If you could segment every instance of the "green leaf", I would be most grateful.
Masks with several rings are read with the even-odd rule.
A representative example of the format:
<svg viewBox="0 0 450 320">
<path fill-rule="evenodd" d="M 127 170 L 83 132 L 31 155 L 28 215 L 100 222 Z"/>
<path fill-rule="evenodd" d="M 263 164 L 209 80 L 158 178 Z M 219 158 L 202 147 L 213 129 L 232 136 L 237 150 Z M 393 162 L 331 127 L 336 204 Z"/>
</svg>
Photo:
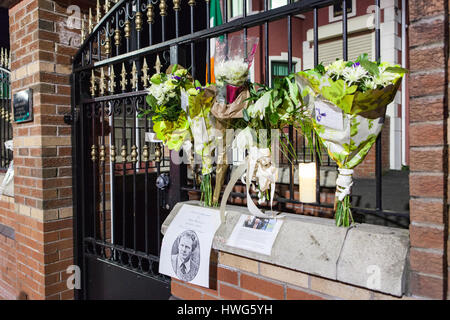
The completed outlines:
<svg viewBox="0 0 450 320">
<path fill-rule="evenodd" d="M 380 75 L 379 74 L 379 69 L 377 64 L 368 60 L 363 60 L 361 61 L 360 62 L 361 66 L 367 71 L 373 75 L 376 76 Z"/>
<path fill-rule="evenodd" d="M 409 70 L 399 67 L 389 67 L 384 71 L 392 73 L 404 74 L 409 73 Z"/>
<path fill-rule="evenodd" d="M 243 109 L 243 117 L 246 122 L 249 122 L 250 120 L 250 118 L 248 114 L 247 109 Z"/>
<path fill-rule="evenodd" d="M 279 114 L 277 113 L 271 113 L 269 117 L 269 120 L 272 125 L 276 126 L 278 124 L 279 118 Z"/>
<path fill-rule="evenodd" d="M 358 62 L 361 63 L 363 61 L 369 61 L 369 57 L 367 53 L 364 53 L 362 54 L 357 58 L 355 62 L 358 63 Z"/>
<path fill-rule="evenodd" d="M 315 68 L 316 71 L 323 75 L 323 73 L 324 75 L 326 71 L 325 70 L 325 66 L 324 68 L 323 63 L 319 63 L 321 64 L 318 64 Z"/>
<path fill-rule="evenodd" d="M 177 71 L 178 67 L 178 64 L 175 64 L 172 69 L 171 73 L 175 73 L 173 72 Z"/>
</svg>

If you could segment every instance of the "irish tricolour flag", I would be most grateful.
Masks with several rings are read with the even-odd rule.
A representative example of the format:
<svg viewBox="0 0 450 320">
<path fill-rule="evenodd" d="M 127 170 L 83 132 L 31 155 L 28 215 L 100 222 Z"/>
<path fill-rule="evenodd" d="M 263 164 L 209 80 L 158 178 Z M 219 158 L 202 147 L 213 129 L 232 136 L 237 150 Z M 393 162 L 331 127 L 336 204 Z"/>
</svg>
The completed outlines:
<svg viewBox="0 0 450 320">
<path fill-rule="evenodd" d="M 212 0 L 211 2 L 210 13 L 210 28 L 223 24 L 222 17 L 220 4 L 220 0 Z M 215 83 L 214 68 L 215 51 L 216 45 L 216 38 L 214 38 L 210 40 L 210 51 L 211 55 L 210 55 L 211 75 L 211 79 L 208 79 L 208 68 L 206 71 L 206 76 L 207 82 L 211 83 Z"/>
</svg>

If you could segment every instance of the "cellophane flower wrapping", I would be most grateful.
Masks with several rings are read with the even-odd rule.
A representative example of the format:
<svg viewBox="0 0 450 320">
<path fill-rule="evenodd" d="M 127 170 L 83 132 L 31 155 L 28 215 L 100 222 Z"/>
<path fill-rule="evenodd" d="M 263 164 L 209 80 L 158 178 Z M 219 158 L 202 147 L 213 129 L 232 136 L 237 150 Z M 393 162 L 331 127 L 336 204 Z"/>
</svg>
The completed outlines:
<svg viewBox="0 0 450 320">
<path fill-rule="evenodd" d="M 171 150 L 179 151 L 182 147 L 187 159 L 191 159 L 193 145 L 194 153 L 200 155 L 202 160 L 202 198 L 207 206 L 211 206 L 212 202 L 211 172 L 213 171 L 211 154 L 214 149 L 212 130 L 214 124 L 214 120 L 210 113 L 214 94 L 192 79 L 187 70 L 177 65 L 169 67 L 166 73 L 155 74 L 151 79 L 151 85 L 148 91 L 147 102 L 151 110 L 144 110 L 143 115 L 146 111 L 152 115 L 153 129 L 158 139 Z"/>
<path fill-rule="evenodd" d="M 382 130 L 387 106 L 393 101 L 406 70 L 396 66 L 391 66 L 387 63 L 379 64 L 368 62 L 367 57 L 362 56 L 363 63 L 346 62 L 339 60 L 322 70 L 318 69 L 300 72 L 295 76 L 304 104 L 308 106 L 313 118 L 313 126 L 320 140 L 326 148 L 329 155 L 338 165 L 339 174 L 336 184 L 336 226 L 349 227 L 353 221 L 350 208 L 350 196 L 353 183 L 352 179 L 353 169 L 364 160 Z M 375 66 L 379 70 L 374 70 Z"/>
<path fill-rule="evenodd" d="M 216 41 L 216 50 L 214 64 L 215 62 L 214 69 L 216 83 L 218 90 L 217 100 L 221 103 L 232 103 L 243 89 L 246 82 L 249 76 L 249 70 L 253 62 L 259 40 L 257 37 L 248 37 L 246 38 L 242 35 L 238 36 L 234 36 L 229 40 L 218 38 Z"/>
</svg>

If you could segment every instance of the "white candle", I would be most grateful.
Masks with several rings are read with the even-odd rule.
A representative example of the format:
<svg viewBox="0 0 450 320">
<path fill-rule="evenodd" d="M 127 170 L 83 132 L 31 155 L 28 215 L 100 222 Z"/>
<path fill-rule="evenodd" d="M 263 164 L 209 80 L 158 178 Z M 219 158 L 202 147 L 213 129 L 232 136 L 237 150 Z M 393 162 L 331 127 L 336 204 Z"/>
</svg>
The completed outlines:
<svg viewBox="0 0 450 320">
<path fill-rule="evenodd" d="M 317 201 L 316 196 L 316 163 L 299 163 L 299 201 L 303 203 L 314 203 Z"/>
</svg>

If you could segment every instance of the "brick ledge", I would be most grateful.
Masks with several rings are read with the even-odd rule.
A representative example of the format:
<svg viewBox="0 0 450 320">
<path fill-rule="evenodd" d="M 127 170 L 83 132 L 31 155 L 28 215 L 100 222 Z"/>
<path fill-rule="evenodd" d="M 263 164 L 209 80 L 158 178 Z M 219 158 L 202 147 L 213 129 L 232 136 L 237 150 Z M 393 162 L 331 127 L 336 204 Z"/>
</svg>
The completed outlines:
<svg viewBox="0 0 450 320">
<path fill-rule="evenodd" d="M 236 248 L 226 245 L 226 241 L 231 234 L 241 214 L 248 214 L 247 208 L 243 207 L 228 205 L 226 222 L 221 225 L 215 236 L 213 243 L 213 249 L 223 252 L 234 254 L 258 261 L 264 262 L 317 276 L 400 297 L 405 293 L 405 289 L 409 252 L 409 234 L 408 230 L 364 224 L 360 224 L 348 229 L 335 227 L 333 220 L 321 218 L 287 214 L 273 248 L 270 256 Z M 173 219 L 184 204 L 200 205 L 198 200 L 178 203 L 164 222 L 161 229 L 163 235 Z M 379 284 L 376 280 L 379 275 Z"/>
</svg>

